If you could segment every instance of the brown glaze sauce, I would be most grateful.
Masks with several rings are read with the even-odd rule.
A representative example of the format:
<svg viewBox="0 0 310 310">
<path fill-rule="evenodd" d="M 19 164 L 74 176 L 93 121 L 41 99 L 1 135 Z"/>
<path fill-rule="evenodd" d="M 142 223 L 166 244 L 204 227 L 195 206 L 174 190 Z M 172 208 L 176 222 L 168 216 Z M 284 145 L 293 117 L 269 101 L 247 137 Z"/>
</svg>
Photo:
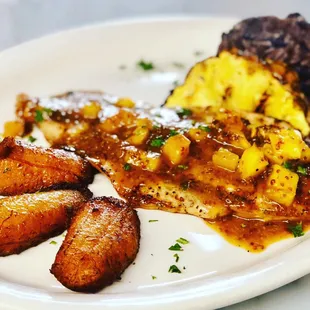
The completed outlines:
<svg viewBox="0 0 310 310">
<path fill-rule="evenodd" d="M 48 119 L 66 128 L 64 132 L 57 140 L 48 141 L 55 147 L 63 147 L 72 149 L 88 158 L 98 170 L 106 174 L 120 195 L 135 207 L 195 215 L 205 220 L 207 224 L 218 232 L 228 241 L 251 252 L 260 252 L 273 242 L 293 236 L 287 227 L 303 221 L 303 230 L 308 229 L 310 217 L 309 176 L 300 175 L 297 192 L 293 204 L 287 207 L 266 199 L 263 192 L 269 169 L 254 178 L 242 179 L 238 171 L 229 171 L 215 165 L 212 161 L 213 154 L 220 148 L 224 148 L 237 155 L 242 156 L 244 137 L 251 145 L 263 143 L 260 136 L 252 136 L 249 120 L 228 111 L 213 114 L 212 110 L 177 111 L 163 108 L 149 109 L 125 109 L 115 106 L 116 99 L 105 98 L 102 94 L 72 93 L 44 100 L 25 99 L 19 103 L 18 115 L 29 123 L 35 123 L 34 115 L 36 107 L 47 108 L 52 111 Z M 182 165 L 171 165 L 163 155 L 161 146 L 154 145 L 152 141 L 159 138 L 165 141 L 174 133 L 182 135 L 191 140 L 189 152 Z M 131 144 L 129 139 L 137 127 L 137 119 L 148 119 L 151 123 L 147 139 L 139 146 Z M 82 111 L 86 103 L 95 101 L 99 106 L 98 116 L 93 119 L 86 118 Z M 153 169 L 147 166 L 149 162 L 140 159 L 147 155 L 160 157 L 160 165 Z M 80 124 L 87 124 L 86 128 L 82 133 L 73 135 L 70 130 Z M 189 131 L 194 128 L 199 139 L 193 138 Z M 262 116 L 261 125 L 265 125 L 267 120 Z M 300 163 L 297 161 L 292 164 L 293 168 Z M 240 216 L 252 219 L 245 220 Z M 127 163 L 129 168 L 125 169 Z"/>
<path fill-rule="evenodd" d="M 228 216 L 216 221 L 205 221 L 206 224 L 218 233 L 226 240 L 230 243 L 238 247 L 240 247 L 250 252 L 256 253 L 265 250 L 270 245 L 283 239 L 294 238 L 293 234 L 288 228 L 299 223 L 277 222 L 266 222 L 259 220 L 255 220 L 243 219 L 236 216 Z M 310 227 L 310 222 L 302 222 L 303 231 L 306 232 Z"/>
</svg>

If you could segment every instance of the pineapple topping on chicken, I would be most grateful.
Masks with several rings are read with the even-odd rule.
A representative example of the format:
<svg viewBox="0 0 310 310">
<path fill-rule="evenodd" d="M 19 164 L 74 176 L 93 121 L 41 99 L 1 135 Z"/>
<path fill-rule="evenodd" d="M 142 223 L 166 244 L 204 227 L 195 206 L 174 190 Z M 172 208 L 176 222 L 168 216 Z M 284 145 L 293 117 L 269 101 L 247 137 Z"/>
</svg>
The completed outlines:
<svg viewBox="0 0 310 310">
<path fill-rule="evenodd" d="M 233 214 L 250 219 L 261 219 L 266 221 L 281 220 L 310 220 L 310 201 L 308 193 L 310 189 L 309 175 L 310 149 L 302 139 L 300 132 L 288 124 L 259 114 L 244 112 L 239 113 L 211 107 L 186 109 L 155 108 L 151 109 L 125 108 L 116 101 L 114 105 L 109 103 L 99 93 L 73 92 L 59 96 L 42 99 L 19 96 L 17 114 L 26 124 L 37 124 L 51 144 L 56 147 L 64 147 L 86 155 L 94 166 L 109 177 L 119 194 L 133 205 L 172 212 L 187 213 L 207 219 L 217 219 Z M 38 121 L 34 116 L 39 109 L 51 111 Z"/>
</svg>

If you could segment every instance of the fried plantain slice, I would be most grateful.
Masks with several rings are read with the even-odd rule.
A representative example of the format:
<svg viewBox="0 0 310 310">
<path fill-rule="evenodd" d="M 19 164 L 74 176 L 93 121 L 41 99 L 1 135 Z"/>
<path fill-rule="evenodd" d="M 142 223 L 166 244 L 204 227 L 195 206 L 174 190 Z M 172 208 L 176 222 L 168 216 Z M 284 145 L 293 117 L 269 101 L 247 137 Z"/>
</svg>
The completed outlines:
<svg viewBox="0 0 310 310">
<path fill-rule="evenodd" d="M 67 227 L 72 214 L 77 210 L 80 205 L 88 199 L 91 193 L 86 191 L 83 193 L 72 190 L 63 190 L 61 191 L 56 191 L 31 194 L 27 194 L 19 196 L 7 197 L 0 199 L 0 256 L 5 256 L 13 254 L 17 254 L 31 247 L 35 246 L 49 238 L 57 235 L 63 232 Z"/>
<path fill-rule="evenodd" d="M 66 287 L 74 291 L 87 292 L 95 292 L 100 290 L 104 287 L 113 283 L 133 261 L 137 254 L 139 248 L 140 232 L 140 222 L 135 210 L 120 200 L 110 197 L 103 197 L 99 198 L 95 198 L 84 204 L 73 219 L 68 232 L 51 268 L 51 273 Z"/>
<path fill-rule="evenodd" d="M 75 188 L 82 187 L 90 183 L 93 178 L 93 172 L 89 163 L 73 153 L 55 149 L 43 148 L 18 141 L 11 137 L 7 137 L 0 144 L 0 195 L 17 195 L 25 193 L 30 193 L 42 190 L 61 188 Z"/>
</svg>

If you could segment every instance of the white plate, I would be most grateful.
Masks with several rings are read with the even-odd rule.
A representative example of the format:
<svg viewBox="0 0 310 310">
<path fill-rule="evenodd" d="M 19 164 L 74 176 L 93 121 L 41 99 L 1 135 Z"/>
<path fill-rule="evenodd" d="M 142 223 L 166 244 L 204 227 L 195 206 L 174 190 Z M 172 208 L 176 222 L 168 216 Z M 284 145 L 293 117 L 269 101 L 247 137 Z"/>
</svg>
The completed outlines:
<svg viewBox="0 0 310 310">
<path fill-rule="evenodd" d="M 286 240 L 273 245 L 261 254 L 252 254 L 229 244 L 200 220 L 194 217 L 153 211 L 139 210 L 142 227 L 141 249 L 135 263 L 124 274 L 121 281 L 94 295 L 76 294 L 62 287 L 48 271 L 63 237 L 53 238 L 59 243 L 55 246 L 46 242 L 21 254 L 0 259 L 0 310 L 25 309 L 30 310 L 75 309 L 204 309 L 221 307 L 256 296 L 281 286 L 310 272 L 309 256 L 310 252 L 309 234 L 301 238 Z M 172 62 L 182 62 L 188 67 L 199 59 L 215 53 L 222 32 L 229 29 L 236 20 L 200 18 L 172 18 L 107 24 L 70 31 L 33 41 L 0 54 L 0 124 L 13 117 L 15 95 L 20 92 L 26 92 L 32 95 L 48 95 L 72 89 L 101 89 L 113 94 L 141 99 L 160 104 L 172 88 L 173 81 L 182 79 L 186 70 L 174 67 Z M 174 263 L 173 253 L 167 249 L 181 236 L 191 241 L 180 254 L 179 266 L 183 274 L 168 274 L 168 267 Z M 99 176 L 91 187 L 97 195 L 110 195 L 116 193 L 104 176 Z M 157 69 L 149 73 L 137 70 L 136 64 L 141 58 L 152 61 Z M 195 51 L 204 51 L 203 55 L 195 56 Z M 120 70 L 119 65 L 127 65 L 127 70 Z M 156 223 L 149 223 L 148 219 L 158 219 Z M 158 277 L 154 281 L 152 275 Z"/>
</svg>

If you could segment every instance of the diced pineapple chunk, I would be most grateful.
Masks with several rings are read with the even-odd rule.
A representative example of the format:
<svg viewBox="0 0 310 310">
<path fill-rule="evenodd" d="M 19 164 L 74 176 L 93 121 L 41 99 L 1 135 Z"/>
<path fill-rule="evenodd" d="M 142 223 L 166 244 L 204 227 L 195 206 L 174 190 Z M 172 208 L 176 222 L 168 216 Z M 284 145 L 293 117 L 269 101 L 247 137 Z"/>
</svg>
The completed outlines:
<svg viewBox="0 0 310 310">
<path fill-rule="evenodd" d="M 151 121 L 149 119 L 145 118 L 140 118 L 138 119 L 137 119 L 136 123 L 137 127 L 142 127 L 146 128 L 151 129 L 153 125 Z"/>
<path fill-rule="evenodd" d="M 272 166 L 272 171 L 268 178 L 266 182 L 266 186 L 265 195 L 270 199 L 278 203 L 286 206 L 290 206 L 294 199 L 296 192 L 298 182 L 299 178 L 297 174 L 279 165 L 276 164 Z"/>
<path fill-rule="evenodd" d="M 238 169 L 241 174 L 242 178 L 254 177 L 258 175 L 265 170 L 265 169 L 268 165 L 268 162 L 269 161 L 265 160 L 264 154 L 256 145 L 252 145 L 252 146 L 244 151 L 239 163 Z"/>
<path fill-rule="evenodd" d="M 159 169 L 161 164 L 161 159 L 160 154 L 151 152 L 147 152 L 139 150 L 135 149 L 130 149 L 126 152 L 125 159 L 126 162 L 135 166 L 137 166 L 144 170 L 147 170 L 153 172 Z"/>
<path fill-rule="evenodd" d="M 177 165 L 184 161 L 187 157 L 189 152 L 190 142 L 191 144 L 190 140 L 180 133 L 179 135 L 176 135 L 169 138 L 168 139 L 163 147 L 162 151 L 164 156 L 167 158 L 172 165 Z"/>
<path fill-rule="evenodd" d="M 131 108 L 135 107 L 135 103 L 129 98 L 121 98 L 114 104 L 119 107 Z"/>
<path fill-rule="evenodd" d="M 22 136 L 24 133 L 24 123 L 21 121 L 9 121 L 4 124 L 4 131 L 3 136 L 5 137 L 10 136 L 14 137 L 18 136 Z"/>
<path fill-rule="evenodd" d="M 241 133 L 236 133 L 234 136 L 234 140 L 230 141 L 230 143 L 234 146 L 245 150 L 246 149 L 250 148 L 251 146 L 250 142 L 247 140 L 243 133 L 239 132 Z"/>
<path fill-rule="evenodd" d="M 207 132 L 197 128 L 191 128 L 188 132 L 189 138 L 194 141 L 197 142 L 199 142 L 207 137 L 208 133 Z"/>
<path fill-rule="evenodd" d="M 227 169 L 233 171 L 235 171 L 239 161 L 239 156 L 233 153 L 226 149 L 222 148 L 221 148 L 213 154 L 212 159 L 213 163 L 218 166 L 222 168 Z"/>
<path fill-rule="evenodd" d="M 284 160 L 291 159 L 300 159 L 303 147 L 304 147 L 304 143 L 300 136 L 293 130 L 287 129 L 281 129 L 279 132 L 275 133 L 270 133 L 269 136 L 270 141 L 272 149 L 275 154 L 284 158 Z"/>
<path fill-rule="evenodd" d="M 94 101 L 91 101 L 85 105 L 82 109 L 82 113 L 85 118 L 91 119 L 95 119 L 97 118 L 100 111 L 101 111 L 101 107 L 99 103 Z"/>
<path fill-rule="evenodd" d="M 133 133 L 127 140 L 129 143 L 136 146 L 141 145 L 148 139 L 150 132 L 150 131 L 147 127 L 143 126 L 144 127 L 137 127 L 134 131 Z"/>
<path fill-rule="evenodd" d="M 99 128 L 108 133 L 117 133 L 119 129 L 123 126 L 129 126 L 133 125 L 136 119 L 135 115 L 132 112 L 122 109 L 117 114 L 111 117 L 109 117 L 101 123 L 99 124 Z"/>
<path fill-rule="evenodd" d="M 285 160 L 283 156 L 279 156 L 273 152 L 273 150 L 270 144 L 264 144 L 263 148 L 262 149 L 266 158 L 272 163 L 276 164 L 280 164 L 281 166 Z"/>
</svg>

